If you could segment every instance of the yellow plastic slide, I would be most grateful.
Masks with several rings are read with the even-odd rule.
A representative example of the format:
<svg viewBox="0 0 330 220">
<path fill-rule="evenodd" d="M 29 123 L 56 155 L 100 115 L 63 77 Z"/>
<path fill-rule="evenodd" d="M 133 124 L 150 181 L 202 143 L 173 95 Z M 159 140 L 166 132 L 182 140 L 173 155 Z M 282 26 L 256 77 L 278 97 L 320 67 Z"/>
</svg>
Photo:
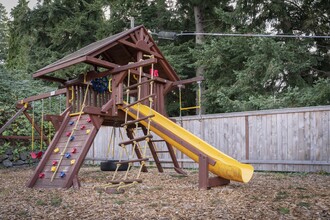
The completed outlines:
<svg viewBox="0 0 330 220">
<path fill-rule="evenodd" d="M 146 106 L 141 104 L 137 104 L 131 107 L 130 106 L 128 113 L 132 118 L 137 119 L 136 113 L 139 109 L 139 118 L 150 115 L 155 115 L 151 118 L 152 122 L 150 128 L 150 130 L 169 143 L 196 162 L 199 160 L 199 156 L 192 152 L 187 149 L 183 144 L 179 143 L 178 139 L 181 139 L 188 143 L 195 148 L 216 161 L 215 166 L 209 165 L 209 170 L 216 175 L 226 179 L 245 183 L 249 182 L 252 177 L 254 170 L 253 166 L 246 164 L 241 163 L 227 155 L 210 145 L 204 141 L 162 115 Z M 147 120 L 141 122 L 144 126 L 148 126 Z M 166 134 L 160 131 L 166 129 Z M 177 137 L 179 138 L 172 138 Z"/>
</svg>

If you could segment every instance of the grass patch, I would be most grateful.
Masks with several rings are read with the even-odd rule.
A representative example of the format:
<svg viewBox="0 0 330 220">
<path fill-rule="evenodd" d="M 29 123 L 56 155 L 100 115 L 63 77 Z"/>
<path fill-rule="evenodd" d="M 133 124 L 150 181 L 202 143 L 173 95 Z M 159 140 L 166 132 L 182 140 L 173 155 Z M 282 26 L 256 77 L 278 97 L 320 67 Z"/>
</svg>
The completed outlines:
<svg viewBox="0 0 330 220">
<path fill-rule="evenodd" d="M 319 175 L 329 176 L 330 174 L 330 173 L 327 172 L 323 170 L 319 171 L 315 173 Z"/>
<path fill-rule="evenodd" d="M 299 205 L 297 206 L 304 207 L 308 207 L 306 208 L 310 207 L 310 203 L 305 202 L 301 202 L 297 204 Z"/>
<path fill-rule="evenodd" d="M 305 199 L 310 198 L 313 196 L 309 195 L 299 195 L 300 200 L 301 199 Z"/>
<path fill-rule="evenodd" d="M 152 187 L 151 190 L 163 190 L 163 187 L 161 186 L 155 186 L 157 187 Z"/>
<path fill-rule="evenodd" d="M 28 217 L 29 216 L 29 212 L 26 210 L 22 210 L 17 213 L 20 217 Z"/>
<path fill-rule="evenodd" d="M 280 207 L 279 210 L 280 213 L 284 215 L 287 214 L 289 214 L 290 210 L 288 208 L 284 207 Z"/>
<path fill-rule="evenodd" d="M 36 201 L 36 205 L 41 206 L 45 206 L 47 203 L 43 200 L 39 199 Z"/>
<path fill-rule="evenodd" d="M 188 176 L 177 174 L 170 174 L 171 177 L 180 178 L 178 179 L 185 178 Z"/>
<path fill-rule="evenodd" d="M 285 199 L 289 197 L 289 194 L 285 191 L 281 191 L 277 193 L 274 200 L 277 201 L 279 201 Z"/>
<path fill-rule="evenodd" d="M 62 198 L 58 197 L 52 197 L 50 201 L 50 205 L 55 207 L 59 207 L 60 206 L 62 202 Z"/>
<path fill-rule="evenodd" d="M 306 191 L 308 189 L 301 187 L 297 187 L 296 189 L 303 191 Z"/>
<path fill-rule="evenodd" d="M 121 205 L 125 203 L 125 201 L 123 200 L 117 200 L 113 202 L 115 203 L 113 204 Z"/>
<path fill-rule="evenodd" d="M 252 195 L 251 198 L 251 200 L 255 201 L 259 201 L 260 200 L 258 196 Z"/>
</svg>

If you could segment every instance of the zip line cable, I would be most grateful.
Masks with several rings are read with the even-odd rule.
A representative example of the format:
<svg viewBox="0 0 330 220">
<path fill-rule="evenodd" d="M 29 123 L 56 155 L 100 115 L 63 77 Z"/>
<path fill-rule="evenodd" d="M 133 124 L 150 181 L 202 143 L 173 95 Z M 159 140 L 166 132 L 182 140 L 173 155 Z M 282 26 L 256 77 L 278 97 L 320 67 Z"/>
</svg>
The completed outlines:
<svg viewBox="0 0 330 220">
<path fill-rule="evenodd" d="M 238 34 L 232 33 L 184 33 L 168 32 L 162 31 L 158 33 L 150 33 L 157 36 L 159 37 L 157 38 L 164 39 L 173 40 L 178 36 L 219 36 L 238 37 L 256 37 L 275 38 L 305 38 L 316 39 L 314 38 L 323 39 L 330 39 L 330 36 L 326 35 L 322 36 L 323 35 L 299 35 L 279 34 L 276 35 L 272 34 L 244 34 L 236 33 Z"/>
</svg>

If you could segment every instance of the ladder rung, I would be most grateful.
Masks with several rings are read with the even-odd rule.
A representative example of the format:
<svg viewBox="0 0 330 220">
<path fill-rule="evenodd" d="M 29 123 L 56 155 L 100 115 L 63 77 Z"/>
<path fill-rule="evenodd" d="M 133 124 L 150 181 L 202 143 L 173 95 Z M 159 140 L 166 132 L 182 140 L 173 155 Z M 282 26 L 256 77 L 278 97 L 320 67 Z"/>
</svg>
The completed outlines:
<svg viewBox="0 0 330 220">
<path fill-rule="evenodd" d="M 152 138 L 152 135 L 149 134 L 149 135 L 144 136 L 136 138 L 126 141 L 119 143 L 119 146 L 124 145 L 132 144 L 133 142 L 137 142 L 142 141 L 148 138 Z"/>
<path fill-rule="evenodd" d="M 125 180 L 115 180 L 107 181 L 109 182 L 107 183 L 118 184 L 122 182 L 126 184 L 127 184 L 135 182 L 142 183 L 142 179 L 129 179 Z"/>
<path fill-rule="evenodd" d="M 125 89 L 125 90 L 137 87 L 137 86 L 142 85 L 146 83 L 148 83 L 154 81 L 154 79 L 149 79 L 149 80 L 139 83 L 132 85 L 128 87 L 123 88 Z"/>
<path fill-rule="evenodd" d="M 156 153 L 168 153 L 170 151 L 156 151 Z"/>
<path fill-rule="evenodd" d="M 148 158 L 144 158 L 140 159 L 128 160 L 123 161 L 115 162 L 115 164 L 124 164 L 138 162 L 147 161 L 150 159 Z"/>
<path fill-rule="evenodd" d="M 123 108 L 128 108 L 132 106 L 145 100 L 150 98 L 151 97 L 155 96 L 155 94 L 150 94 L 152 95 L 149 95 L 138 100 L 134 102 L 127 105 L 124 105 Z"/>
<path fill-rule="evenodd" d="M 165 142 L 165 140 L 151 140 L 151 142 Z"/>
<path fill-rule="evenodd" d="M 129 121 L 121 125 L 122 127 L 126 125 L 136 124 L 134 123 L 145 120 L 149 118 L 151 118 L 155 116 L 156 115 L 150 115 L 145 117 L 144 117 L 131 121 Z"/>
</svg>

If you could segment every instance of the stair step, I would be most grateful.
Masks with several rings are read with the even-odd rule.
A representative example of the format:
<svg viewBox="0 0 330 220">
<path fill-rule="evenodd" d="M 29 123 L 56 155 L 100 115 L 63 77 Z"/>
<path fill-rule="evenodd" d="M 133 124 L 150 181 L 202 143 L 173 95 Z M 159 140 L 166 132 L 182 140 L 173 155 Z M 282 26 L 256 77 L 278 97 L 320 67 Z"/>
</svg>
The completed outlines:
<svg viewBox="0 0 330 220">
<path fill-rule="evenodd" d="M 149 99 L 150 97 L 154 97 L 155 95 L 156 94 L 153 94 L 149 95 L 138 100 L 134 102 L 127 105 L 125 105 L 123 106 L 124 110 L 126 108 L 128 108 L 145 100 Z"/>
<path fill-rule="evenodd" d="M 135 182 L 142 183 L 142 179 L 129 179 L 125 180 L 115 180 L 107 181 L 109 182 L 107 183 L 118 184 L 122 182 L 126 184 L 127 184 Z"/>
<path fill-rule="evenodd" d="M 150 79 L 148 80 L 140 83 L 134 84 L 132 85 L 124 88 L 125 90 L 137 87 L 140 85 L 141 85 L 154 81 L 154 79 Z"/>
<path fill-rule="evenodd" d="M 168 153 L 170 151 L 156 151 L 156 153 Z"/>
<path fill-rule="evenodd" d="M 134 124 L 141 121 L 154 117 L 156 115 L 148 115 L 150 116 L 143 117 L 135 120 L 129 121 L 121 125 L 123 127 L 129 125 Z"/>
<path fill-rule="evenodd" d="M 115 162 L 115 164 L 124 164 L 138 162 L 147 161 L 150 159 L 148 158 L 144 158 L 140 159 L 128 160 L 123 161 Z"/>
<path fill-rule="evenodd" d="M 149 138 L 149 139 L 153 137 L 152 135 L 148 135 L 144 136 L 136 138 L 126 141 L 119 143 L 119 146 L 124 145 L 128 145 L 133 143 L 136 142 L 142 141 L 148 138 Z"/>
</svg>

